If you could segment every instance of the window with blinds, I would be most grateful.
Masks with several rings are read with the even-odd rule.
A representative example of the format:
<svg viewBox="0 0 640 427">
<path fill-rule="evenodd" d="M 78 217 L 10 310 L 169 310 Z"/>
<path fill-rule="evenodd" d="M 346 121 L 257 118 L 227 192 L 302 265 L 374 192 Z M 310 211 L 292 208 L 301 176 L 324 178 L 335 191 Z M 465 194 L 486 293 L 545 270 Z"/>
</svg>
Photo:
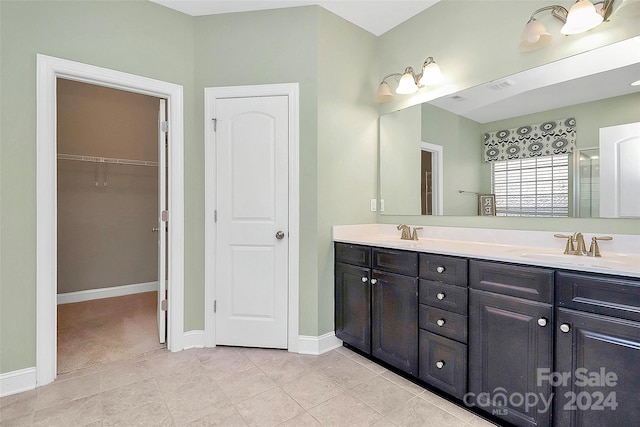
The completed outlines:
<svg viewBox="0 0 640 427">
<path fill-rule="evenodd" d="M 497 216 L 525 216 L 548 217 L 568 216 L 569 194 L 568 169 L 569 155 L 565 154 L 553 156 L 543 156 L 534 158 L 498 161 L 492 163 L 492 185 L 495 198 Z"/>
</svg>

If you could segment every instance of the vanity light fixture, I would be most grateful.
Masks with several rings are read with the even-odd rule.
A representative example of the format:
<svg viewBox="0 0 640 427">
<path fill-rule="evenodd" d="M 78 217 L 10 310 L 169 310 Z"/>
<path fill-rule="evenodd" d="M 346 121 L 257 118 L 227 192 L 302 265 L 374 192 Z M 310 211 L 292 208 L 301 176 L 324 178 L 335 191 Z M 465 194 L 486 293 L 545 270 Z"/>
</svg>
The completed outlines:
<svg viewBox="0 0 640 427">
<path fill-rule="evenodd" d="M 551 35 L 540 21 L 536 20 L 535 15 L 541 12 L 550 10 L 553 17 L 563 22 L 564 24 L 560 31 L 563 35 L 569 35 L 582 33 L 594 28 L 604 21 L 608 19 L 611 14 L 614 0 L 605 0 L 594 4 L 589 0 L 577 0 L 575 4 L 568 10 L 562 6 L 554 5 L 543 7 L 533 12 L 523 31 L 518 47 L 520 51 L 526 52 L 536 50 L 549 44 L 551 40 Z"/>
<path fill-rule="evenodd" d="M 393 78 L 398 79 L 398 85 L 395 91 L 398 94 L 411 94 L 416 92 L 423 87 L 438 84 L 442 79 L 441 69 L 432 57 L 428 57 L 424 62 L 422 68 L 421 73 L 416 75 L 415 70 L 410 66 L 406 67 L 403 73 L 393 73 L 384 77 L 378 87 L 375 97 L 375 101 L 379 103 L 387 102 L 394 98 L 387 80 Z"/>
</svg>

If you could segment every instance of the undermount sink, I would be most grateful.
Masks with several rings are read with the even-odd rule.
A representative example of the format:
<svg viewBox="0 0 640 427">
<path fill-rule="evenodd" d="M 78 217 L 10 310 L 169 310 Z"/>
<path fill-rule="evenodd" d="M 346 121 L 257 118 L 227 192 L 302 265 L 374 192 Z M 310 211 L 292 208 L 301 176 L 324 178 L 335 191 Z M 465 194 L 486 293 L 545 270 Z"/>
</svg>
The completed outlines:
<svg viewBox="0 0 640 427">
<path fill-rule="evenodd" d="M 626 265 L 630 262 L 623 257 L 616 255 L 615 258 L 612 256 L 595 257 L 559 254 L 530 252 L 519 253 L 521 257 L 536 260 L 556 263 L 607 268 L 614 268 L 615 266 Z"/>
</svg>

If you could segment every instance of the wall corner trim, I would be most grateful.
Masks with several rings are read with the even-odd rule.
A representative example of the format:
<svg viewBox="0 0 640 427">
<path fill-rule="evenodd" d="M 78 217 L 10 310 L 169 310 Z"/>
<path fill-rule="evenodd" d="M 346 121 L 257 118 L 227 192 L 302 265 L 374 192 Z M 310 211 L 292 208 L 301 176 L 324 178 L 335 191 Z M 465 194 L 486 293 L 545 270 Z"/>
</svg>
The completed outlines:
<svg viewBox="0 0 640 427">
<path fill-rule="evenodd" d="M 183 345 L 183 349 L 186 350 L 193 348 L 204 348 L 206 343 L 206 336 L 204 330 L 193 330 L 184 332 L 182 341 Z"/>
<path fill-rule="evenodd" d="M 34 389 L 36 388 L 36 368 L 33 367 L 23 369 L 6 373 L 0 374 L 0 397 L 4 397 L 10 395 Z"/>
<path fill-rule="evenodd" d="M 298 353 L 302 354 L 319 355 L 342 346 L 342 341 L 335 337 L 335 332 L 331 332 L 320 336 L 306 336 L 300 335 L 299 338 Z"/>
</svg>

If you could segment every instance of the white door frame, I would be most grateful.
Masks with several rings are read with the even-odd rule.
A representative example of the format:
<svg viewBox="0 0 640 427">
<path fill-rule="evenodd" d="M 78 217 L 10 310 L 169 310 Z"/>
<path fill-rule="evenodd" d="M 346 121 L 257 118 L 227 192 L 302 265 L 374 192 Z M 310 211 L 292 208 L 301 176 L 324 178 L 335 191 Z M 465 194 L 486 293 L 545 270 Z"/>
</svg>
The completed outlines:
<svg viewBox="0 0 640 427">
<path fill-rule="evenodd" d="M 432 153 L 432 215 L 443 215 L 443 205 L 444 207 L 443 198 L 443 173 L 444 169 L 443 162 L 443 146 L 422 141 L 421 142 L 421 151 L 428 151 Z"/>
<path fill-rule="evenodd" d="M 50 383 L 56 378 L 57 270 L 57 179 L 56 174 L 57 144 L 56 81 L 58 77 L 167 99 L 169 114 L 169 183 L 168 190 L 169 212 L 169 230 L 168 283 L 170 306 L 168 321 L 168 350 L 177 351 L 183 349 L 184 253 L 184 211 L 183 122 L 183 88 L 179 85 L 104 68 L 38 54 L 37 59 L 37 242 L 36 349 L 36 385 L 40 386 Z"/>
<path fill-rule="evenodd" d="M 273 96 L 287 96 L 289 105 L 289 232 L 288 241 L 289 245 L 288 258 L 288 319 L 287 344 L 289 352 L 298 352 L 299 348 L 298 336 L 299 326 L 299 84 L 295 83 L 280 84 L 205 88 L 205 247 L 205 346 L 215 347 L 215 317 L 214 313 L 216 253 L 216 226 L 214 219 L 216 199 L 216 163 L 214 122 L 211 120 L 216 117 L 215 98 L 226 98 Z"/>
</svg>

